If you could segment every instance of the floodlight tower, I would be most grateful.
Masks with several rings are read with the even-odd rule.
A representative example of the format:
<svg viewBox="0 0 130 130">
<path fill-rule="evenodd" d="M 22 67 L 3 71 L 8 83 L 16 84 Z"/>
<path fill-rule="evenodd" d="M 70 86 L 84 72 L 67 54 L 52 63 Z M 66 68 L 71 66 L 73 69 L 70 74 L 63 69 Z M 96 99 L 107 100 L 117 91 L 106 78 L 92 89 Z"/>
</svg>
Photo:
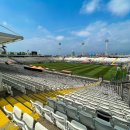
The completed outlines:
<svg viewBox="0 0 130 130">
<path fill-rule="evenodd" d="M 40 50 L 38 50 L 38 54 L 40 57 Z"/>
<path fill-rule="evenodd" d="M 71 56 L 74 57 L 75 57 L 75 51 L 73 49 L 72 52 Z"/>
<path fill-rule="evenodd" d="M 60 56 L 61 44 L 62 43 L 57 44 L 59 45 L 59 56 Z"/>
<path fill-rule="evenodd" d="M 106 57 L 108 54 L 108 44 L 109 40 L 107 38 L 105 41 L 106 48 L 105 53 Z"/>
<path fill-rule="evenodd" d="M 83 56 L 84 47 L 85 43 L 84 42 L 80 44 L 82 45 L 80 46 L 83 46 L 82 55 Z"/>
</svg>

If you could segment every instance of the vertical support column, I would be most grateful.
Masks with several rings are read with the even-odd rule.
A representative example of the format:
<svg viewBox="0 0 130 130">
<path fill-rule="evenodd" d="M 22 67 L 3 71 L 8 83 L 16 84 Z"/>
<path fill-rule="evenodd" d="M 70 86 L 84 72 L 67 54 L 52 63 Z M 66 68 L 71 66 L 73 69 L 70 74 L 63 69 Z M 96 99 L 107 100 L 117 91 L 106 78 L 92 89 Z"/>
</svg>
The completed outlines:
<svg viewBox="0 0 130 130">
<path fill-rule="evenodd" d="M 119 96 L 119 86 L 117 84 L 116 88 L 117 86 L 117 92 Z"/>
<path fill-rule="evenodd" d="M 129 108 L 130 106 L 130 84 L 128 87 L 128 98 Z"/>
<path fill-rule="evenodd" d="M 119 86 L 119 96 L 121 96 L 121 88 L 119 84 L 118 88 Z"/>
<path fill-rule="evenodd" d="M 116 85 L 115 84 L 115 90 L 117 94 L 118 89 Z"/>
<path fill-rule="evenodd" d="M 120 95 L 123 101 L 123 86 L 121 82 L 120 89 Z"/>
<path fill-rule="evenodd" d="M 117 88 L 116 85 L 112 85 L 112 88 L 114 88 L 114 91 L 117 92 Z"/>
</svg>

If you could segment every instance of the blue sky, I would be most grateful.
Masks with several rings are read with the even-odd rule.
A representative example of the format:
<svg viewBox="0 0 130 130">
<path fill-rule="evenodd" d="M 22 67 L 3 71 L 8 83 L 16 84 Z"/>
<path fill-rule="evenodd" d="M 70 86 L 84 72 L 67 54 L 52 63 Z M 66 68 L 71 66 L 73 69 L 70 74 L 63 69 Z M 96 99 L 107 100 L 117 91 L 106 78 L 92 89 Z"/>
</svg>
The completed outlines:
<svg viewBox="0 0 130 130">
<path fill-rule="evenodd" d="M 130 0 L 0 0 L 0 24 L 1 24 L 11 29 L 20 35 L 24 36 L 24 40 L 16 43 L 12 43 L 7 46 L 9 51 L 24 51 L 31 50 L 39 51 L 43 54 L 70 54 L 73 50 L 79 54 L 83 51 L 86 53 L 90 53 L 105 52 L 105 45 L 104 40 L 109 38 L 109 52 L 117 53 L 129 53 L 130 51 Z M 60 42 L 62 43 L 59 50 L 58 42 Z M 84 46 L 80 46 L 83 41 L 85 44 Z M 1 31 L 9 32 L 4 30 L 0 27 Z"/>
</svg>

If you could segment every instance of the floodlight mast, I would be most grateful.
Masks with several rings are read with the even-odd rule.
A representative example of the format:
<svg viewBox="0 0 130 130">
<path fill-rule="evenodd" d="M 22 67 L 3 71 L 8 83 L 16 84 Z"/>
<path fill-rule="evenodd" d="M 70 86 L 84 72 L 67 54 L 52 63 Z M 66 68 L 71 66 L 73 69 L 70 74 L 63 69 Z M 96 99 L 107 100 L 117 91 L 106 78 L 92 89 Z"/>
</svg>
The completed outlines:
<svg viewBox="0 0 130 130">
<path fill-rule="evenodd" d="M 58 43 L 59 49 L 59 58 L 61 54 L 60 55 L 61 51 L 61 43 Z"/>
<path fill-rule="evenodd" d="M 105 53 L 106 57 L 108 54 L 108 44 L 109 40 L 107 38 L 105 41 L 106 48 Z"/>
<path fill-rule="evenodd" d="M 81 45 L 83 48 L 82 53 L 82 57 L 84 54 L 84 47 L 85 43 L 83 42 L 82 41 Z"/>
</svg>

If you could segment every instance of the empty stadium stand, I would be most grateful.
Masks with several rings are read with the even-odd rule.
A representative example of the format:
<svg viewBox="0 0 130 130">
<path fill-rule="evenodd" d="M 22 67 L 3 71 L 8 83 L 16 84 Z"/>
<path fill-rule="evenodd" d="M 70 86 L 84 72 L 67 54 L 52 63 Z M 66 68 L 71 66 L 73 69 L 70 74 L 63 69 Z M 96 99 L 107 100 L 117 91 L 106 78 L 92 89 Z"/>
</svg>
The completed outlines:
<svg viewBox="0 0 130 130">
<path fill-rule="evenodd" d="M 96 80 L 90 80 L 86 78 L 82 78 L 74 76 L 70 76 L 64 75 L 57 73 L 46 72 L 42 73 L 26 71 L 22 67 L 22 65 L 5 65 L 7 66 L 1 64 L 0 67 L 2 77 L 2 81 L 1 86 L 5 92 L 5 96 L 0 98 L 0 130 L 20 130 L 18 129 L 27 130 L 60 130 L 58 129 L 65 130 L 130 130 L 130 108 L 127 102 L 122 100 L 122 98 L 119 93 L 117 93 L 118 86 L 112 85 L 108 83 L 102 83 Z M 113 58 L 109 63 L 114 63 L 116 58 Z M 105 62 L 105 58 L 101 58 L 101 63 L 103 59 Z M 98 62 L 97 58 L 94 62 Z M 31 63 L 31 57 L 30 60 Z"/>
<path fill-rule="evenodd" d="M 11 56 L 13 57 L 0 57 L 0 63 L 4 62 L 11 61 L 14 63 L 27 64 L 36 63 L 51 62 L 61 61 L 70 62 L 86 63 L 90 63 L 105 64 L 114 65 L 127 63 L 130 62 L 130 59 L 126 57 L 122 58 L 118 57 L 120 58 L 115 57 L 117 58 L 103 57 L 41 57 L 43 56 L 39 57 L 35 57 L 27 56 L 21 57 L 23 56 L 19 57 L 21 56 L 13 56 L 15 57 Z"/>
<path fill-rule="evenodd" d="M 47 105 L 43 107 L 37 103 L 32 103 L 35 107 L 35 109 L 39 109 L 39 111 L 43 117 L 44 118 L 58 127 L 63 130 L 69 130 L 67 129 L 74 130 L 85 130 L 89 129 L 104 130 L 129 130 L 130 126 L 130 121 L 129 123 L 130 117 L 130 110 L 129 105 L 122 101 L 120 96 L 115 93 L 113 89 L 109 86 L 97 86 L 95 87 L 91 87 L 79 90 L 74 92 L 70 94 L 67 94 L 63 96 L 57 96 L 57 99 L 48 99 L 48 103 Z"/>
<path fill-rule="evenodd" d="M 12 71 L 12 68 L 9 69 L 11 70 L 7 72 L 5 65 L 5 70 L 6 71 L 2 72 L 2 86 L 7 92 L 10 96 L 2 97 L 0 99 L 0 129 L 2 130 L 4 129 L 17 130 L 20 128 L 24 129 L 28 129 L 32 128 L 32 126 L 28 126 L 29 125 L 23 123 L 25 119 L 20 117 L 20 113 L 25 114 L 29 121 L 30 120 L 35 120 L 32 122 L 35 122 L 39 120 L 40 116 L 39 114 L 35 112 L 30 101 L 31 100 L 35 102 L 40 102 L 44 105 L 46 105 L 47 99 L 48 98 L 54 98 L 58 95 L 63 95 L 74 91 L 80 88 L 76 86 L 78 82 L 79 81 L 72 78 L 72 82 L 71 83 L 71 79 L 66 78 L 66 79 L 60 76 L 54 76 L 51 74 L 47 74 L 43 75 L 44 79 L 36 75 L 32 76 L 29 74 L 23 74 L 18 72 Z M 34 123 L 37 125 L 32 129 L 36 129 L 41 128 L 46 130 L 47 128 L 38 123 Z M 80 86 L 84 84 L 80 82 L 79 82 Z M 19 93 L 15 94 L 16 89 Z M 49 81 L 51 77 L 52 81 Z M 67 85 L 63 84 L 67 82 Z M 23 128 L 26 127 L 25 125 L 27 125 L 27 126 L 27 128 Z M 85 82 L 86 84 L 90 82 Z M 18 117 L 15 116 L 18 114 Z M 17 114 L 14 113 L 16 112 Z"/>
<path fill-rule="evenodd" d="M 41 116 L 53 124 L 56 124 L 57 127 L 61 129 L 68 129 L 72 130 L 74 129 L 81 130 L 94 129 L 99 130 L 122 129 L 127 130 L 129 127 L 129 119 L 130 109 L 126 103 L 122 101 L 120 97 L 114 92 L 113 88 L 109 88 L 109 86 L 101 86 L 93 87 L 96 85 L 90 85 L 92 86 L 85 88 L 81 88 L 83 89 L 74 92 L 75 91 L 72 89 L 62 90 L 58 90 L 50 92 L 46 92 L 38 93 L 39 96 L 44 95 L 43 97 L 48 97 L 48 102 L 47 104 L 43 104 L 42 100 L 46 100 L 45 98 L 41 99 L 42 98 L 36 98 L 35 100 L 36 95 L 32 94 L 33 95 L 30 99 L 30 95 L 25 95 L 13 97 L 0 98 L 0 106 L 2 110 L 2 114 L 4 110 L 5 111 L 4 116 L 1 116 L 5 119 L 4 122 L 0 120 L 2 123 L 0 128 L 9 126 L 13 129 L 18 129 L 20 126 L 23 130 L 26 124 L 28 129 L 28 127 L 32 129 L 32 125 L 23 123 L 23 120 L 27 120 L 25 119 L 20 119 L 21 122 L 17 121 L 16 117 L 13 117 L 14 122 L 18 125 L 16 126 L 11 123 L 10 122 L 9 118 L 6 117 L 5 112 L 9 117 L 14 113 L 11 113 L 16 111 L 19 117 L 19 113 L 24 113 L 25 117 L 29 119 L 29 120 L 33 125 L 33 120 L 37 121 L 40 117 Z M 41 128 L 45 129 L 46 130 L 47 126 L 46 128 L 40 124 Z M 53 98 L 57 95 L 58 95 L 57 98 Z M 67 94 L 71 92 L 72 92 L 74 93 L 69 94 Z M 33 110 L 35 109 L 36 111 Z"/>
<path fill-rule="evenodd" d="M 18 116 L 20 119 L 21 117 L 19 114 L 20 113 L 26 113 L 30 115 L 32 117 L 29 117 L 35 119 L 33 120 L 38 120 L 40 118 L 39 114 L 33 112 L 33 110 L 32 106 L 30 102 L 30 100 L 35 101 L 39 101 L 39 102 L 41 101 L 45 103 L 46 103 L 46 99 L 48 97 L 52 97 L 50 98 L 57 96 L 55 95 L 60 94 L 65 95 L 63 94 L 68 93 L 74 91 L 73 89 L 68 89 L 66 90 L 58 90 L 54 92 L 47 92 L 47 93 L 43 92 L 36 95 L 44 95 L 46 98 L 41 98 L 43 99 L 37 98 L 35 100 L 36 94 L 34 97 L 31 97 L 31 94 L 27 96 L 28 95 L 24 95 L 13 97 L 9 96 L 5 98 L 0 98 L 0 109 L 1 107 L 0 116 L 1 114 L 0 119 L 0 128 L 1 130 L 4 126 L 5 128 L 12 127 L 9 129 L 13 130 L 14 128 L 16 129 L 19 127 L 17 126 L 22 127 L 23 127 L 23 124 L 21 122 L 17 121 L 17 117 L 12 117 L 13 116 L 15 115 L 15 110 L 16 111 L 18 111 Z M 10 115 L 13 119 L 14 120 L 13 122 L 15 122 L 18 126 L 13 125 L 13 124 L 8 117 L 10 117 Z M 7 117 L 5 114 L 5 113 L 8 115 Z M 45 93 L 45 95 L 43 94 Z M 13 113 L 14 115 L 12 115 Z"/>
</svg>

